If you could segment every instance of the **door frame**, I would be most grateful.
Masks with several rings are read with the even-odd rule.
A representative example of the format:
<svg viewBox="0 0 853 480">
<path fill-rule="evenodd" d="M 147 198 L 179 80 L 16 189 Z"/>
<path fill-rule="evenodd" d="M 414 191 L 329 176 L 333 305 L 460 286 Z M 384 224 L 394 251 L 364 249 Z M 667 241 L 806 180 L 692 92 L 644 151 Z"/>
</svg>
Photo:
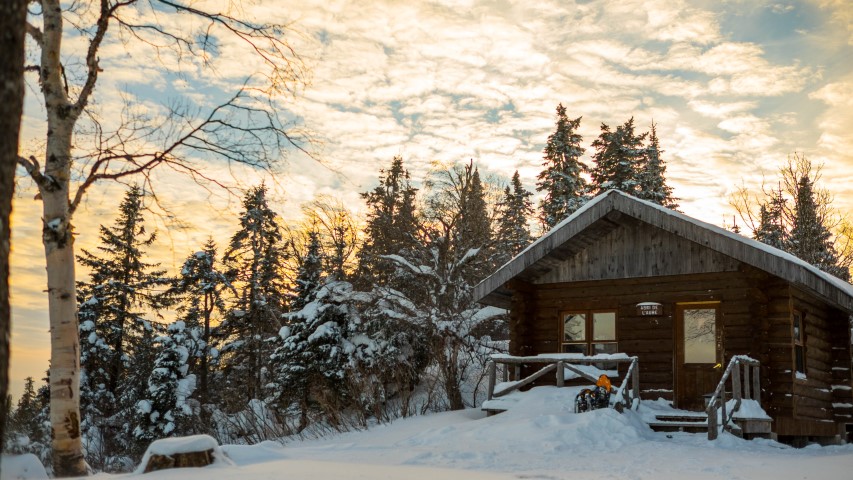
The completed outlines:
<svg viewBox="0 0 853 480">
<path fill-rule="evenodd" d="M 715 312 L 715 334 L 716 356 L 714 367 L 719 369 L 722 373 L 721 364 L 724 355 L 721 307 L 721 301 L 717 300 L 702 301 L 679 302 L 675 303 L 673 326 L 674 330 L 673 339 L 674 343 L 673 348 L 673 404 L 678 408 L 682 408 L 682 399 L 685 382 L 684 341 L 684 310 L 700 308 L 713 308 Z M 708 365 L 706 364 L 689 364 L 693 365 Z"/>
</svg>

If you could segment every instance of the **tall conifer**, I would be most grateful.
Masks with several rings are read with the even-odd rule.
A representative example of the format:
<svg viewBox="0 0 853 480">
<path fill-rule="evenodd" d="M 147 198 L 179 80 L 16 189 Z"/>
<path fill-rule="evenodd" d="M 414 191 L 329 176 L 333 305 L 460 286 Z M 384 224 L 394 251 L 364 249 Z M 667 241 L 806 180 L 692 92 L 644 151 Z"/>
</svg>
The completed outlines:
<svg viewBox="0 0 853 480">
<path fill-rule="evenodd" d="M 496 236 L 496 247 L 499 256 L 498 263 L 503 264 L 526 247 L 532 240 L 528 222 L 534 212 L 530 198 L 532 193 L 524 189 L 517 170 L 511 180 L 511 185 L 506 187 L 500 206 Z"/>
<path fill-rule="evenodd" d="M 220 364 L 223 368 L 224 384 L 221 388 L 226 396 L 226 404 L 229 409 L 242 409 L 249 400 L 261 398 L 261 389 L 268 377 L 269 357 L 272 348 L 266 341 L 277 333 L 281 325 L 280 316 L 285 308 L 285 286 L 281 276 L 282 264 L 282 234 L 275 214 L 268 205 L 265 185 L 251 188 L 244 198 L 239 230 L 233 236 L 222 261 L 236 291 L 236 296 L 224 320 L 217 329 L 217 336 L 223 341 Z"/>
<path fill-rule="evenodd" d="M 661 156 L 662 152 L 656 132 L 656 125 L 652 123 L 650 132 L 648 136 L 648 145 L 643 151 L 643 157 L 639 174 L 639 183 L 637 193 L 637 197 L 673 209 L 677 208 L 676 200 L 672 195 L 672 188 L 667 185 L 665 174 L 666 174 L 666 166 Z"/>
<path fill-rule="evenodd" d="M 615 132 L 607 125 L 602 122 L 600 135 L 592 144 L 596 151 L 593 158 L 595 165 L 590 172 L 596 195 L 614 188 L 630 195 L 637 195 L 640 187 L 640 175 L 643 169 L 644 153 L 643 142 L 648 134 L 636 135 L 633 117 L 622 125 L 618 126 Z"/>
<path fill-rule="evenodd" d="M 556 111 L 557 120 L 555 130 L 548 138 L 544 152 L 544 170 L 539 174 L 536 190 L 545 194 L 540 204 L 540 220 L 547 231 L 583 205 L 588 199 L 588 187 L 582 173 L 586 171 L 586 166 L 579 160 L 585 151 L 580 145 L 582 138 L 577 132 L 582 116 L 572 120 L 567 118 L 565 106 L 558 104 Z"/>
</svg>

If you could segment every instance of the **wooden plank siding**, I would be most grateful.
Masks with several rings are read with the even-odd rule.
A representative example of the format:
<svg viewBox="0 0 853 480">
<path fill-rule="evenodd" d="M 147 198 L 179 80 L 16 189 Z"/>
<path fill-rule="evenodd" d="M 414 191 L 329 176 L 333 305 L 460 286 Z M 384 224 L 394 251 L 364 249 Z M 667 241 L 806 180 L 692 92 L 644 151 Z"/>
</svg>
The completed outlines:
<svg viewBox="0 0 853 480">
<path fill-rule="evenodd" d="M 657 227 L 622 216 L 618 222 L 622 227 L 608 232 L 599 238 L 593 244 L 557 265 L 550 271 L 534 280 L 537 284 L 609 279 L 690 274 L 700 273 L 736 271 L 741 263 L 731 258 L 680 237 L 675 236 Z"/>
<path fill-rule="evenodd" d="M 530 348 L 526 354 L 531 355 L 560 352 L 560 312 L 568 310 L 595 310 L 616 309 L 617 315 L 618 351 L 638 356 L 642 366 L 641 391 L 656 392 L 669 400 L 673 389 L 674 309 L 676 304 L 684 302 L 721 301 L 722 331 L 726 362 L 734 355 L 752 354 L 758 324 L 751 317 L 762 310 L 754 305 L 763 300 L 764 295 L 756 286 L 756 276 L 761 274 L 750 269 L 744 272 L 725 272 L 615 280 L 604 282 L 589 281 L 545 284 L 537 284 L 533 296 L 537 309 L 526 317 L 525 340 Z M 637 316 L 636 304 L 645 301 L 655 301 L 663 304 L 663 315 L 652 317 Z M 511 318 L 517 318 L 516 313 L 511 313 Z"/>
</svg>

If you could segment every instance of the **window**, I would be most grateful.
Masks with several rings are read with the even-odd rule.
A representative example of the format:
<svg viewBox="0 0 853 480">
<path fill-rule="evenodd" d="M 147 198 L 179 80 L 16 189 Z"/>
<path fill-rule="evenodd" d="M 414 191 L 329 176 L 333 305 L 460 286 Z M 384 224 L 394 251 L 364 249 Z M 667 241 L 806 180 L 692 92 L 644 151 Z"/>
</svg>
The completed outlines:
<svg viewBox="0 0 853 480">
<path fill-rule="evenodd" d="M 579 353 L 585 355 L 607 354 L 616 353 L 618 349 L 616 339 L 616 311 L 576 311 L 562 313 L 562 335 L 561 340 L 563 353 Z"/>
<path fill-rule="evenodd" d="M 794 310 L 792 317 L 792 330 L 794 350 L 794 361 L 795 371 L 798 377 L 806 374 L 806 359 L 805 334 L 803 318 L 803 313 Z"/>
<path fill-rule="evenodd" d="M 684 308 L 683 313 L 683 329 L 684 343 L 683 348 L 685 364 L 717 364 L 716 323 L 717 308 L 714 308 Z"/>
</svg>

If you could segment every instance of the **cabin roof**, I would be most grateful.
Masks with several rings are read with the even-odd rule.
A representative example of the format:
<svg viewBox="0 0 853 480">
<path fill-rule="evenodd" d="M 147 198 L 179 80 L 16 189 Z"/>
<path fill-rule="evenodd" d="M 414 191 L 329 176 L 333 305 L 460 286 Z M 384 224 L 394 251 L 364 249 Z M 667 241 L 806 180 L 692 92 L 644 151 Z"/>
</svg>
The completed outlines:
<svg viewBox="0 0 853 480">
<path fill-rule="evenodd" d="M 796 286 L 801 287 L 849 313 L 853 313 L 853 285 L 841 280 L 786 252 L 760 242 L 726 230 L 653 203 L 636 198 L 616 190 L 610 190 L 592 200 L 557 225 L 477 285 L 474 290 L 474 300 L 484 304 L 507 308 L 511 300 L 511 291 L 506 285 L 508 281 L 515 279 L 531 282 L 572 256 L 595 242 L 605 234 L 620 227 L 619 218 L 626 215 L 731 257 L 743 263 L 781 278 Z"/>
</svg>

